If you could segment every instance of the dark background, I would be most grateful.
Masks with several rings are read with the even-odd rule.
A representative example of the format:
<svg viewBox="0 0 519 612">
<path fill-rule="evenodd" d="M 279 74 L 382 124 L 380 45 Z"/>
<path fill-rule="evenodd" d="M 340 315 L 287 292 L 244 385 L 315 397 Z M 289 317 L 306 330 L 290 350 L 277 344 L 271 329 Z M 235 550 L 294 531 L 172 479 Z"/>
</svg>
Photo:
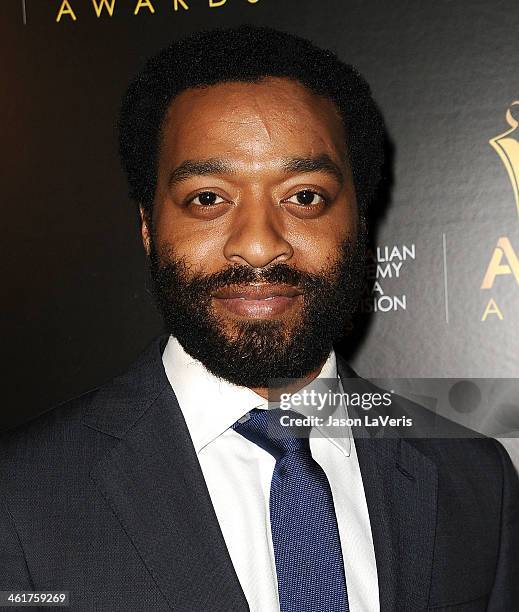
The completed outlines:
<svg viewBox="0 0 519 612">
<path fill-rule="evenodd" d="M 489 140 L 509 129 L 504 113 L 519 96 L 519 5 L 516 0 L 485 1 L 267 0 L 228 0 L 223 7 L 209 8 L 209 0 L 186 0 L 191 10 L 173 11 L 173 0 L 152 0 L 155 15 L 144 7 L 133 16 L 138 0 L 115 0 L 114 17 L 96 18 L 91 0 L 69 0 L 78 20 L 66 16 L 55 22 L 62 0 L 24 0 L 2 0 L 1 72 L 3 251 L 3 401 L 0 427 L 10 427 L 121 372 L 162 328 L 150 296 L 135 207 L 129 200 L 117 156 L 114 124 L 122 92 L 147 56 L 176 39 L 198 29 L 247 23 L 267 25 L 301 35 L 336 51 L 343 60 L 355 64 L 368 79 L 384 115 L 394 149 L 392 173 L 383 214 L 379 215 L 376 246 L 413 247 L 416 258 L 403 262 L 399 278 L 378 279 L 388 302 L 405 295 L 405 308 L 375 313 L 355 352 L 346 346 L 359 373 L 371 377 L 518 377 L 518 334 L 519 279 L 512 274 L 499 276 L 491 290 L 481 290 L 481 282 L 499 238 L 505 236 L 519 255 L 519 217 L 509 176 Z M 481 320 L 490 297 L 496 300 L 502 315 Z"/>
</svg>

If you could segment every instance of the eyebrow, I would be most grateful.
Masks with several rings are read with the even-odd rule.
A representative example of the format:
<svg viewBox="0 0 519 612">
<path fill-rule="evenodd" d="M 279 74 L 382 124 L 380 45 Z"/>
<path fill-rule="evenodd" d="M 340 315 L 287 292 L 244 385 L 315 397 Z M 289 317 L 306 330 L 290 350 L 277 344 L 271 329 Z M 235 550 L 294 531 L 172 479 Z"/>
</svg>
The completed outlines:
<svg viewBox="0 0 519 612">
<path fill-rule="evenodd" d="M 200 176 L 226 174 L 233 174 L 232 164 L 222 159 L 215 158 L 201 161 L 199 160 L 187 160 L 183 162 L 175 169 L 171 173 L 167 184 L 171 187 L 174 185 L 194 176 Z"/>
<path fill-rule="evenodd" d="M 204 160 L 187 160 L 183 162 L 171 172 L 168 182 L 169 188 L 194 176 L 206 176 L 210 175 L 235 174 L 236 170 L 235 166 L 227 160 L 216 158 Z M 322 172 L 333 176 L 338 182 L 342 186 L 344 182 L 344 175 L 338 164 L 332 160 L 328 154 L 324 154 L 314 157 L 294 157 L 285 159 L 281 162 L 283 170 L 288 173 L 305 173 Z"/>
<path fill-rule="evenodd" d="M 338 182 L 342 186 L 344 182 L 344 176 L 342 171 L 338 164 L 332 160 L 328 154 L 323 154 L 316 157 L 309 157 L 293 158 L 286 160 L 283 165 L 285 170 L 290 173 L 303 173 L 322 172 L 332 175 Z"/>
</svg>

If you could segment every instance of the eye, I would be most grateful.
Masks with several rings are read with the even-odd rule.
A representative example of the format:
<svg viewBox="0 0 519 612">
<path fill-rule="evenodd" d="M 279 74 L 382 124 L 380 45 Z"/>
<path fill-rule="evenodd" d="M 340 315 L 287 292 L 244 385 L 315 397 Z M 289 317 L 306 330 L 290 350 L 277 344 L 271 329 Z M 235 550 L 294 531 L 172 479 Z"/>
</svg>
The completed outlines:
<svg viewBox="0 0 519 612">
<path fill-rule="evenodd" d="M 322 205 L 327 203 L 327 199 L 323 196 L 315 191 L 309 190 L 303 190 L 298 192 L 289 198 L 284 201 L 289 202 L 300 206 L 307 207 Z"/>
<path fill-rule="evenodd" d="M 216 193 L 210 191 L 206 191 L 198 194 L 197 196 L 190 200 L 189 204 L 193 204 L 204 207 L 208 207 L 223 203 L 226 201 Z"/>
</svg>

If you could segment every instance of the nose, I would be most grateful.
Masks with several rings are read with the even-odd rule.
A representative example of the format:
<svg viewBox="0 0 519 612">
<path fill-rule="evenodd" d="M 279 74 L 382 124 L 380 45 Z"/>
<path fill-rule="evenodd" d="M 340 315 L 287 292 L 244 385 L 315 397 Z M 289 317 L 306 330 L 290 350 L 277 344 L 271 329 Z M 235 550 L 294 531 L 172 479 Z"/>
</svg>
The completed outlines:
<svg viewBox="0 0 519 612">
<path fill-rule="evenodd" d="M 285 262 L 293 256 L 293 249 L 289 241 L 285 238 L 281 221 L 279 217 L 280 213 L 270 201 L 263 199 L 259 199 L 245 203 L 240 206 L 233 221 L 230 233 L 224 248 L 224 255 L 228 261 L 234 263 L 245 264 L 255 268 L 263 268 L 272 263 L 280 263 Z"/>
</svg>

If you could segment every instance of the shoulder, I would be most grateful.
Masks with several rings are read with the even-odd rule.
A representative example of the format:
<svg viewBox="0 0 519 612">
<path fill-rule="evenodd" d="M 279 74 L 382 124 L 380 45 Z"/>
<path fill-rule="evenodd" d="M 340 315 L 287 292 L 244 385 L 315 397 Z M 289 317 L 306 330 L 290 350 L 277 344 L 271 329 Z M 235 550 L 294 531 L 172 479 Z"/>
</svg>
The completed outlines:
<svg viewBox="0 0 519 612">
<path fill-rule="evenodd" d="M 484 480 L 498 485 L 503 475 L 512 481 L 518 478 L 507 451 L 499 441 L 468 428 L 398 394 L 391 394 L 391 404 L 374 410 L 376 414 L 397 420 L 405 418 L 412 425 L 389 430 L 383 434 L 397 437 L 413 447 L 438 467 L 441 476 L 454 481 L 460 479 L 473 481 L 477 490 Z M 372 382 L 361 377 L 348 365 L 342 356 L 338 355 L 337 360 L 340 375 L 357 391 L 365 393 L 382 393 L 386 392 Z"/>
<path fill-rule="evenodd" d="M 14 428 L 0 434 L 0 448 L 4 449 L 9 446 L 14 445 L 25 439 L 35 441 L 50 437 L 54 437 L 61 431 L 65 429 L 69 430 L 77 427 L 81 420 L 84 410 L 94 399 L 98 393 L 100 388 L 96 388 L 51 408 Z"/>
<path fill-rule="evenodd" d="M 466 474 L 472 473 L 478 476 L 485 474 L 492 476 L 502 473 L 504 467 L 508 468 L 511 462 L 507 452 L 499 441 L 460 424 L 401 396 L 396 395 L 392 409 L 394 413 L 408 416 L 413 423 L 410 433 L 404 432 L 403 437 L 414 446 L 438 465 L 446 465 L 452 468 L 458 468 Z"/>
<path fill-rule="evenodd" d="M 396 395 L 392 409 L 395 415 L 405 414 L 414 422 L 411 433 L 401 432 L 401 447 L 404 454 L 404 448 L 411 448 L 434 467 L 438 480 L 438 505 L 445 512 L 462 512 L 467 516 L 485 516 L 496 518 L 492 524 L 499 524 L 498 518 L 501 513 L 505 496 L 509 496 L 515 508 L 519 506 L 519 481 L 517 473 L 507 452 L 501 443 L 497 440 L 465 427 L 405 398 Z"/>
<path fill-rule="evenodd" d="M 160 337 L 143 351 L 136 361 L 122 374 L 115 377 L 107 383 L 59 405 L 37 416 L 31 420 L 11 430 L 0 434 L 0 468 L 8 462 L 26 462 L 42 456 L 48 464 L 54 457 L 61 458 L 68 453 L 72 453 L 86 444 L 90 445 L 90 454 L 95 454 L 104 445 L 97 441 L 106 438 L 121 438 L 167 383 L 161 360 L 161 351 L 165 341 L 165 337 Z"/>
<path fill-rule="evenodd" d="M 53 471 L 57 474 L 68 468 L 85 462 L 94 455 L 99 447 L 99 434 L 83 425 L 83 414 L 95 401 L 101 389 L 96 389 L 57 406 L 41 414 L 29 421 L 0 435 L 0 483 L 20 481 L 31 473 L 35 475 Z"/>
</svg>

